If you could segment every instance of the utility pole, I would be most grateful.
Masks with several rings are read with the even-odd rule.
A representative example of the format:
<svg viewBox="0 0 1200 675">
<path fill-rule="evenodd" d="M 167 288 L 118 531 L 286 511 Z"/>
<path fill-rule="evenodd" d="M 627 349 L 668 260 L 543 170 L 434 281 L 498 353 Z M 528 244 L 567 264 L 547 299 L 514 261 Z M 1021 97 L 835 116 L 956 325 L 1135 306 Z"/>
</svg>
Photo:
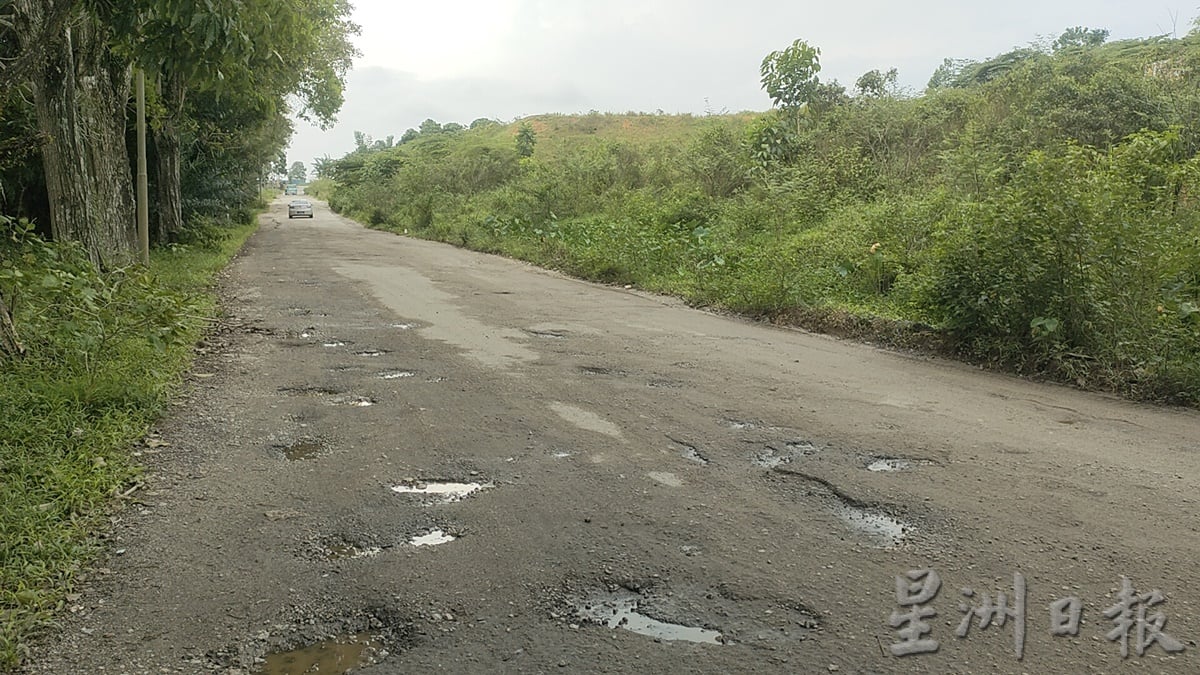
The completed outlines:
<svg viewBox="0 0 1200 675">
<path fill-rule="evenodd" d="M 136 78 L 136 109 L 137 149 L 137 223 L 141 260 L 144 265 L 149 265 L 148 185 L 146 138 L 146 118 L 145 84 L 144 69 L 138 68 Z"/>
</svg>

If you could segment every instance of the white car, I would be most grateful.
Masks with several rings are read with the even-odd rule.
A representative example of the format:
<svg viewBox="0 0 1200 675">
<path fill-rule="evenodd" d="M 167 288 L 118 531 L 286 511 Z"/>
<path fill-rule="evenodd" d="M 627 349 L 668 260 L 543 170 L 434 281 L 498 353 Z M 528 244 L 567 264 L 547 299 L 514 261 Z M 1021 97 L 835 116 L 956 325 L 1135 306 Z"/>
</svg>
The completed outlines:
<svg viewBox="0 0 1200 675">
<path fill-rule="evenodd" d="M 313 218 L 314 214 L 312 204 L 307 200 L 302 200 L 298 199 L 290 202 L 288 206 L 288 211 L 289 219 L 299 217 L 304 217 Z"/>
</svg>

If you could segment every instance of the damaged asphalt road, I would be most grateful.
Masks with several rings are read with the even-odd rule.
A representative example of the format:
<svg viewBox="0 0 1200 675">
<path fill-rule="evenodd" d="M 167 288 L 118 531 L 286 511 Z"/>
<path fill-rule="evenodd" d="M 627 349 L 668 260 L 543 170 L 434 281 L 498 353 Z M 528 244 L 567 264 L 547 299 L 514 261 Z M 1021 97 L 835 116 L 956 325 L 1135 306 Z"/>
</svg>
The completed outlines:
<svg viewBox="0 0 1200 675">
<path fill-rule="evenodd" d="M 364 229 L 317 204 L 314 220 L 290 221 L 280 200 L 224 278 L 226 329 L 209 337 L 186 394 L 157 430 L 162 442 L 141 450 L 148 474 L 107 535 L 107 551 L 63 610 L 61 631 L 37 645 L 28 673 L 297 673 L 322 662 L 321 672 L 639 672 L 1054 673 L 1200 670 L 1200 533 L 1200 414 L 1140 405 L 693 310 L 675 300 L 581 282 L 513 261 Z M 1128 616 L 1128 642 L 1108 636 Z M 1009 612 L 964 614 L 1000 603 Z M 1128 596 L 1122 606 L 1122 577 L 1141 598 Z"/>
</svg>

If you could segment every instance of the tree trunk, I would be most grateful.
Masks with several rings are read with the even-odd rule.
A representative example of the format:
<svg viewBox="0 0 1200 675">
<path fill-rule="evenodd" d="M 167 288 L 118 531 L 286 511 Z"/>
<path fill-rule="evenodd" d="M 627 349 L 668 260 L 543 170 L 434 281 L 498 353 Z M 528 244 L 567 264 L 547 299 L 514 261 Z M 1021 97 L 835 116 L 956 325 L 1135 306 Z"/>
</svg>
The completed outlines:
<svg viewBox="0 0 1200 675">
<path fill-rule="evenodd" d="M 168 72 L 160 75 L 160 96 L 166 112 L 153 132 L 156 154 L 156 179 L 157 215 L 155 231 L 155 240 L 160 243 L 167 243 L 177 238 L 183 228 L 181 192 L 181 157 L 180 122 L 183 112 L 185 89 L 182 78 L 177 72 Z"/>
<path fill-rule="evenodd" d="M 44 49 L 44 58 L 40 60 L 31 79 L 39 128 L 49 139 L 43 149 L 43 162 L 51 214 L 51 236 L 57 241 L 80 241 L 94 263 L 107 270 L 136 261 L 137 245 L 131 172 L 125 141 L 125 113 L 130 91 L 130 67 L 113 56 L 107 48 L 107 31 L 97 19 L 84 10 L 77 10 L 61 28 L 52 32 L 44 45 L 22 45 L 26 49 Z M 19 23 L 17 34 L 27 37 L 41 33 L 42 23 L 48 20 L 44 0 L 15 0 L 14 5 Z"/>
<path fill-rule="evenodd" d="M 11 314 L 2 297 L 0 297 L 0 362 L 12 358 L 22 358 L 25 351 L 17 336 L 16 330 L 12 320 Z"/>
</svg>

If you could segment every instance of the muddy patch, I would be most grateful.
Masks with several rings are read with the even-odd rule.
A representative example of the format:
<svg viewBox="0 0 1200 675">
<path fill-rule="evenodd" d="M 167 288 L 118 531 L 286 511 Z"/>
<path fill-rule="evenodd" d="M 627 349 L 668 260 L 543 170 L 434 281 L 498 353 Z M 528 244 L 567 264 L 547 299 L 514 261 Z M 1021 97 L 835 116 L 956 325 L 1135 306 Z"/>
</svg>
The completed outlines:
<svg viewBox="0 0 1200 675">
<path fill-rule="evenodd" d="M 345 674 L 378 664 L 388 655 L 381 635 L 367 632 L 352 634 L 343 634 L 321 641 L 290 650 L 273 652 L 266 655 L 264 664 L 254 672 L 258 675 L 297 675 L 307 673 L 322 673 Z"/>
<path fill-rule="evenodd" d="M 847 529 L 862 537 L 877 548 L 893 548 L 902 544 L 916 528 L 912 525 L 896 518 L 879 505 L 867 503 L 849 496 L 827 480 L 785 467 L 775 467 L 771 473 L 803 482 L 808 494 L 822 500 L 832 514 L 840 520 Z"/>
<path fill-rule="evenodd" d="M 434 481 L 395 485 L 391 487 L 392 491 L 398 494 L 415 495 L 432 498 L 432 501 L 443 503 L 456 502 L 476 493 L 494 487 L 494 483 Z"/>
<path fill-rule="evenodd" d="M 302 438 L 287 444 L 283 444 L 274 446 L 275 450 L 280 453 L 283 457 L 289 461 L 302 461 L 312 459 L 317 457 L 324 453 L 327 449 L 326 445 L 319 439 L 311 438 Z"/>
<path fill-rule="evenodd" d="M 640 611 L 643 597 L 628 590 L 618 592 L 594 596 L 585 601 L 575 603 L 574 611 L 581 620 L 601 625 L 613 629 L 623 629 L 659 640 L 680 641 L 719 645 L 723 644 L 721 632 L 701 627 L 678 624 L 660 620 Z"/>
</svg>

